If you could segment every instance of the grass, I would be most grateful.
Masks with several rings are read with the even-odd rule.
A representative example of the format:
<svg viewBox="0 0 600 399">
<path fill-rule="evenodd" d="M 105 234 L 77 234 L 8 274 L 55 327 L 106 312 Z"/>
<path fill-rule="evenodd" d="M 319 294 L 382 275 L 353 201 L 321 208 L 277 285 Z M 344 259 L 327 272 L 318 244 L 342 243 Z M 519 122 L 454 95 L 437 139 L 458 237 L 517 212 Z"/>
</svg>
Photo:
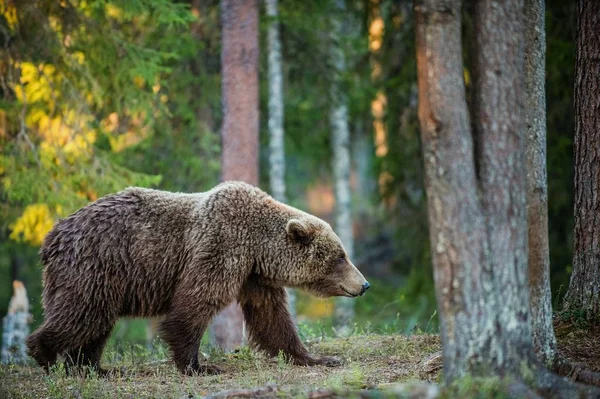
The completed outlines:
<svg viewBox="0 0 600 399">
<path fill-rule="evenodd" d="M 439 339 L 436 335 L 418 334 L 412 336 L 400 335 L 355 335 L 348 338 L 325 338 L 317 342 L 307 343 L 311 352 L 320 355 L 337 355 L 344 361 L 342 366 L 333 368 L 321 367 L 299 367 L 286 363 L 282 357 L 270 359 L 245 347 L 234 353 L 228 354 L 215 350 L 208 352 L 209 363 L 218 365 L 224 369 L 224 373 L 216 376 L 187 377 L 180 375 L 168 359 L 166 349 L 161 345 L 150 351 L 136 345 L 121 353 L 109 349 L 103 359 L 103 367 L 121 369 L 121 374 L 108 379 L 66 375 L 61 365 L 46 376 L 40 368 L 31 366 L 0 366 L 0 398 L 166 398 L 194 398 L 229 389 L 245 389 L 276 384 L 279 389 L 278 396 L 293 397 L 304 397 L 307 392 L 323 388 L 348 389 L 369 389 L 382 388 L 395 383 L 420 380 L 437 381 L 439 370 L 430 373 L 422 360 L 440 349 Z"/>
<path fill-rule="evenodd" d="M 343 362 L 342 366 L 333 368 L 321 367 L 300 367 L 289 364 L 281 357 L 270 359 L 244 346 L 234 353 L 227 353 L 207 346 L 206 341 L 202 347 L 209 362 L 222 368 L 224 373 L 217 376 L 188 377 L 180 375 L 170 360 L 167 348 L 158 340 L 151 350 L 140 344 L 124 345 L 112 338 L 102 361 L 103 367 L 121 371 L 109 379 L 78 376 L 67 376 L 61 364 L 47 376 L 38 366 L 0 366 L 0 398 L 108 398 L 112 399 L 121 398 L 196 398 L 231 389 L 247 389 L 277 385 L 277 391 L 268 393 L 269 397 L 306 397 L 307 393 L 322 389 L 351 390 L 375 390 L 392 393 L 397 384 L 407 382 L 441 382 L 440 342 L 438 335 L 419 333 L 406 335 L 386 333 L 392 328 L 378 329 L 377 335 L 369 325 L 357 326 L 353 335 L 347 338 L 331 338 L 331 329 L 322 324 L 300 324 L 299 333 L 313 354 L 339 356 Z M 595 371 L 600 371 L 600 343 L 598 327 L 583 324 L 572 317 L 558 316 L 555 321 L 555 329 L 560 350 L 569 360 L 583 364 Z M 466 378 L 441 391 L 441 398 L 486 397 L 506 398 L 505 384 L 499 379 L 472 379 Z M 146 325 L 133 323 L 128 326 L 136 329 Z M 140 339 L 145 335 L 141 332 L 137 332 Z M 376 397 L 388 397 L 383 393 Z"/>
</svg>

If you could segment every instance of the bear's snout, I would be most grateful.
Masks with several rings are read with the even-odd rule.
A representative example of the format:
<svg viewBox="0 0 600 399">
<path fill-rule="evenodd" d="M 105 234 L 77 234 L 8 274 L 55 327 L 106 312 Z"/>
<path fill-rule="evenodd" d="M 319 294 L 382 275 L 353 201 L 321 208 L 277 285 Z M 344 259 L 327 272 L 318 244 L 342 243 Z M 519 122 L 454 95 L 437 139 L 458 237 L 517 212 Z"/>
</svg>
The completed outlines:
<svg viewBox="0 0 600 399">
<path fill-rule="evenodd" d="M 370 286 L 370 285 L 359 270 L 349 261 L 346 265 L 344 276 L 340 287 L 342 290 L 344 296 L 356 297 L 357 296 L 362 296 Z"/>
<path fill-rule="evenodd" d="M 364 293 L 369 289 L 370 285 L 370 284 L 367 280 L 363 285 L 362 290 L 360 294 L 360 296 L 364 295 Z"/>
</svg>

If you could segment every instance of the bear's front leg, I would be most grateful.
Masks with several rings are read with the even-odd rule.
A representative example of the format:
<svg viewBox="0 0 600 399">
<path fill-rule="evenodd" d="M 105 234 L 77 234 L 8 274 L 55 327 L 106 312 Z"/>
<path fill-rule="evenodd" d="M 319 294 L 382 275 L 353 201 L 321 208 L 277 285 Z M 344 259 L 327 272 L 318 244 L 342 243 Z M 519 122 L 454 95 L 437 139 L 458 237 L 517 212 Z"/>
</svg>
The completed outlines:
<svg viewBox="0 0 600 399">
<path fill-rule="evenodd" d="M 287 305 L 287 295 L 283 287 L 272 287 L 261 284 L 255 280 L 249 280 L 244 286 L 239 300 L 242 307 L 249 336 L 250 343 L 258 349 L 263 350 L 271 356 L 277 356 L 281 350 L 285 357 L 289 359 L 293 364 L 305 366 L 322 365 L 333 367 L 341 364 L 340 360 L 334 357 L 312 357 L 301 341 L 298 335 Z"/>
<path fill-rule="evenodd" d="M 219 310 L 206 305 L 200 308 L 200 315 L 197 311 L 193 312 L 194 307 L 188 307 L 184 309 L 178 308 L 174 308 L 161 323 L 159 328 L 161 336 L 165 342 L 169 345 L 176 365 L 180 372 L 186 375 L 211 374 L 217 374 L 221 373 L 221 369 L 215 366 L 201 365 L 198 358 L 200 341 L 212 317 Z"/>
</svg>

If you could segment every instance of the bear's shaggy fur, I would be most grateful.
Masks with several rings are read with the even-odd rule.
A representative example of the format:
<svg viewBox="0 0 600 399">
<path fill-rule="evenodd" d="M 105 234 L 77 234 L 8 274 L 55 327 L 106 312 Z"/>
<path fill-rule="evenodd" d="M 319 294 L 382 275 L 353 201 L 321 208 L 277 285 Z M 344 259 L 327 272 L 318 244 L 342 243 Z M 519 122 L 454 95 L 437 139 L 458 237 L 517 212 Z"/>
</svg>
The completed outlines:
<svg viewBox="0 0 600 399">
<path fill-rule="evenodd" d="M 64 355 L 68 366 L 89 366 L 98 370 L 103 348 L 118 318 L 131 316 L 140 317 L 163 316 L 159 334 L 170 347 L 174 361 L 181 372 L 188 374 L 218 372 L 198 361 L 199 342 L 212 317 L 236 299 L 242 307 L 251 345 L 273 356 L 282 351 L 293 362 L 300 365 L 331 364 L 332 358 L 313 358 L 301 342 L 287 308 L 285 286 L 303 289 L 323 297 L 362 295 L 368 286 L 363 276 L 349 260 L 340 240 L 327 223 L 311 215 L 276 201 L 258 188 L 239 182 L 226 182 L 205 193 L 185 194 L 138 188 L 131 188 L 102 198 L 57 223 L 46 237 L 40 252 L 44 270 L 43 300 L 45 319 L 41 327 L 30 336 L 27 342 L 31 356 L 46 369 L 56 362 L 57 356 Z"/>
</svg>

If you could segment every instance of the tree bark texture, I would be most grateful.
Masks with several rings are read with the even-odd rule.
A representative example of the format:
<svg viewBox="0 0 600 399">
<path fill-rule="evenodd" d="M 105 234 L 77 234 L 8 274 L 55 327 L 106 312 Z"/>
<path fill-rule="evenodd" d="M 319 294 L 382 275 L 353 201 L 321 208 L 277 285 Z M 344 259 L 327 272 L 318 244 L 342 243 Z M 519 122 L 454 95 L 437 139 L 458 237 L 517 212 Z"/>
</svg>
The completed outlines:
<svg viewBox="0 0 600 399">
<path fill-rule="evenodd" d="M 269 96 L 268 105 L 269 115 L 268 119 L 269 139 L 269 172 L 271 193 L 276 200 L 286 203 L 285 166 L 284 123 L 284 107 L 281 44 L 279 34 L 278 0 L 266 0 L 266 13 L 270 20 L 267 34 L 268 54 L 268 84 Z M 294 289 L 286 289 L 288 296 L 288 306 L 292 317 L 296 319 L 296 295 Z"/>
<path fill-rule="evenodd" d="M 330 37 L 331 45 L 330 53 L 333 70 L 330 91 L 331 102 L 330 117 L 330 126 L 332 137 L 334 188 L 336 203 L 336 211 L 335 224 L 336 230 L 350 258 L 354 257 L 354 243 L 352 225 L 352 202 L 350 184 L 350 173 L 351 169 L 350 156 L 350 137 L 348 115 L 347 98 L 342 88 L 342 80 L 346 70 L 346 61 L 343 46 L 344 31 L 342 18 L 345 12 L 344 0 L 336 0 L 334 12 L 331 18 L 332 26 Z M 354 304 L 351 298 L 337 298 L 334 314 L 334 324 L 339 335 L 347 335 L 350 331 L 350 325 L 354 317 Z"/>
<path fill-rule="evenodd" d="M 256 0 L 221 0 L 222 24 L 222 90 L 223 122 L 221 134 L 222 138 L 222 166 L 221 177 L 223 181 L 232 180 L 240 180 L 254 185 L 258 185 L 259 115 L 258 57 L 259 53 L 258 40 L 258 5 Z"/>
<path fill-rule="evenodd" d="M 579 0 L 577 7 L 577 26 L 574 100 L 575 104 L 575 127 L 574 150 L 575 169 L 574 178 L 574 210 L 575 216 L 574 239 L 573 268 L 568 291 L 565 298 L 565 310 L 583 310 L 590 319 L 600 319 L 600 93 L 600 2 L 593 0 Z"/>
<path fill-rule="evenodd" d="M 474 12 L 476 53 L 473 104 L 472 112 L 481 203 L 486 225 L 487 246 L 485 275 L 491 286 L 489 305 L 495 308 L 497 329 L 491 353 L 500 368 L 504 370 L 533 355 L 529 314 L 528 260 L 526 210 L 526 140 L 523 110 L 524 104 L 524 59 L 523 0 L 512 0 L 499 3 L 491 0 L 477 1 Z"/>
<path fill-rule="evenodd" d="M 221 177 L 222 181 L 233 180 L 240 180 L 257 186 L 259 181 L 258 164 L 259 133 L 258 82 L 258 7 L 257 0 L 221 0 L 222 28 L 222 104 L 223 108 Z M 213 321 L 211 331 L 214 342 L 227 350 L 231 350 L 243 343 L 243 315 L 239 306 L 234 303 L 221 312 Z"/>
<path fill-rule="evenodd" d="M 548 230 L 548 206 L 546 156 L 546 110 L 545 87 L 545 0 L 525 0 L 525 57 L 525 105 L 527 185 L 528 255 L 530 306 L 534 350 L 539 360 L 544 364 L 551 364 L 557 355 L 556 341 L 552 322 Z"/>
<path fill-rule="evenodd" d="M 438 308 L 440 315 L 446 380 L 451 381 L 467 373 L 482 375 L 514 375 L 520 372 L 519 365 L 532 364 L 534 360 L 529 321 L 527 273 L 527 249 L 525 155 L 524 126 L 521 112 L 523 64 L 522 0 L 510 0 L 501 4 L 485 0 L 478 2 L 475 13 L 476 72 L 474 86 L 473 135 L 467 111 L 463 70 L 461 35 L 461 2 L 457 0 L 421 0 L 415 3 L 419 97 L 419 116 L 423 146 L 429 213 L 430 234 Z"/>
</svg>

